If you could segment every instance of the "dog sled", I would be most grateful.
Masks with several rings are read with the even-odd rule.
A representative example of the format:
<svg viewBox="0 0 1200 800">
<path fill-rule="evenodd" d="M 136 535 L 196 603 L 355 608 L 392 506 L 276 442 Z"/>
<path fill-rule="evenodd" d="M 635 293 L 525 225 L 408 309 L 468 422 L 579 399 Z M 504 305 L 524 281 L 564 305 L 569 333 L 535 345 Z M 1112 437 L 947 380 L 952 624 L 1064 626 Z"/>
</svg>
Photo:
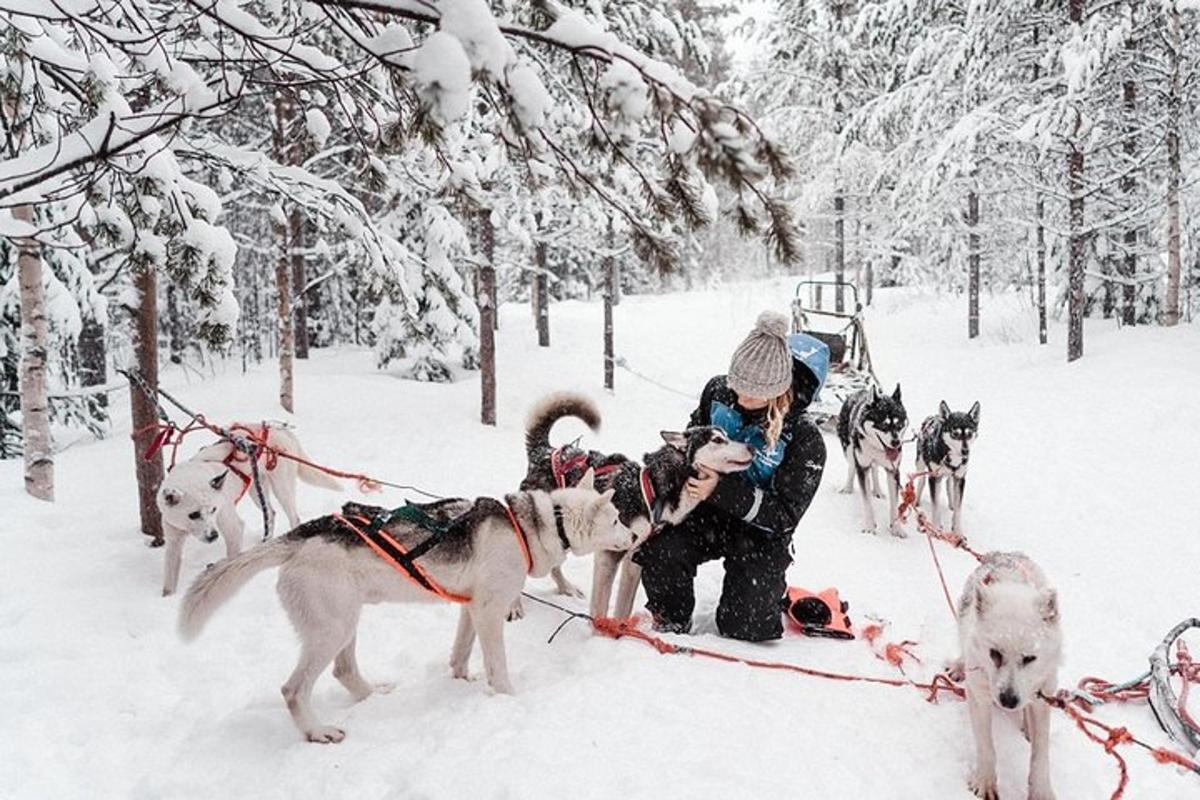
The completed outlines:
<svg viewBox="0 0 1200 800">
<path fill-rule="evenodd" d="M 825 343 L 829 349 L 829 369 L 825 384 L 817 398 L 810 404 L 809 413 L 819 426 L 831 431 L 836 425 L 836 419 L 844 400 L 857 391 L 878 385 L 867 340 L 858 289 L 853 282 L 841 282 L 840 286 L 852 311 L 829 310 L 826 305 L 834 306 L 834 296 L 839 287 L 839 281 L 822 279 L 804 279 L 797 283 L 792 301 L 792 328 L 795 333 L 804 333 Z"/>
</svg>

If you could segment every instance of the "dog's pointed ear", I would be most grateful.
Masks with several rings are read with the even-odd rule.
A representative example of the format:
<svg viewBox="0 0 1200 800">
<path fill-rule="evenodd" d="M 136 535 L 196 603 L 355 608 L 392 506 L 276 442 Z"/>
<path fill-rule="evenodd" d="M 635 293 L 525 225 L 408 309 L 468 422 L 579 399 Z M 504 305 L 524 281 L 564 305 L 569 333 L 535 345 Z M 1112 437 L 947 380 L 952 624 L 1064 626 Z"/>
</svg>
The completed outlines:
<svg viewBox="0 0 1200 800">
<path fill-rule="evenodd" d="M 660 435 L 665 443 L 680 450 L 686 451 L 687 443 L 687 438 L 682 432 L 664 431 L 660 431 Z"/>
<path fill-rule="evenodd" d="M 898 382 L 892 395 L 892 399 L 899 404 L 901 401 L 901 387 Z"/>
<path fill-rule="evenodd" d="M 615 488 L 611 488 L 600 494 L 596 504 L 601 504 L 610 503 L 615 495 Z"/>
<path fill-rule="evenodd" d="M 988 606 L 988 598 L 984 586 L 978 584 L 975 588 L 973 600 L 977 616 L 981 618 L 984 616 Z"/>
<path fill-rule="evenodd" d="M 981 406 L 979 401 L 976 401 L 969 411 L 969 415 L 977 426 L 978 425 L 981 411 Z"/>
<path fill-rule="evenodd" d="M 1052 588 L 1048 588 L 1041 593 L 1039 600 L 1039 610 L 1044 621 L 1049 624 L 1053 624 L 1057 622 L 1059 617 L 1057 594 L 1056 590 Z"/>
<path fill-rule="evenodd" d="M 577 484 L 577 488 L 592 490 L 595 490 L 595 473 L 593 468 L 589 467 Z"/>
<path fill-rule="evenodd" d="M 872 385 L 870 393 L 870 402 L 874 403 L 876 401 L 880 399 L 883 395 L 878 386 Z"/>
<path fill-rule="evenodd" d="M 163 500 L 165 505 L 169 507 L 173 507 L 179 504 L 181 497 L 179 493 L 172 489 L 166 489 L 163 493 Z"/>
<path fill-rule="evenodd" d="M 230 471 L 226 470 L 225 471 L 211 479 L 209 483 L 212 489 L 219 492 L 223 487 L 225 481 Z"/>
<path fill-rule="evenodd" d="M 939 415 L 942 419 L 946 419 L 951 415 L 951 410 L 946 402 L 944 400 L 939 403 Z"/>
</svg>

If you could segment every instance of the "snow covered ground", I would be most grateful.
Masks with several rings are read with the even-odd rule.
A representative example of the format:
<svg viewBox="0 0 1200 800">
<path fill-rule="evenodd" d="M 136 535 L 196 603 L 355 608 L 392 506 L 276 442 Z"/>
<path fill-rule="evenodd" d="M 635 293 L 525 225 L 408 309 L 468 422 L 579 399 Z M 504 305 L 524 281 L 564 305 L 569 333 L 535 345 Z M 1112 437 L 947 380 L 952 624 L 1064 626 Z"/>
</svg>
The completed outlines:
<svg viewBox="0 0 1200 800">
<path fill-rule="evenodd" d="M 295 640 L 274 596 L 273 576 L 259 576 L 220 613 L 199 641 L 185 647 L 174 635 L 177 599 L 160 599 L 161 555 L 138 536 L 125 396 L 118 395 L 118 429 L 108 441 L 71 447 L 57 459 L 58 502 L 51 507 L 23 496 L 18 463 L 0 463 L 0 720 L 0 796 L 6 798 L 375 797 L 814 797 L 963 798 L 972 747 L 963 703 L 929 704 L 914 690 L 839 683 L 657 653 L 637 642 L 598 639 L 577 621 L 547 645 L 561 615 L 536 605 L 506 632 L 516 696 L 490 696 L 482 681 L 452 681 L 446 664 L 457 611 L 447 606 L 368 608 L 360 627 L 359 659 L 368 678 L 396 682 L 397 690 L 355 705 L 327 673 L 316 689 L 318 714 L 349 732 L 340 746 L 317 746 L 299 739 L 277 691 L 295 662 Z M 1200 329 L 1117 331 L 1111 323 L 1090 322 L 1085 359 L 1066 366 L 1061 329 L 1040 349 L 1026 305 L 1016 296 L 985 298 L 982 337 L 966 342 L 963 298 L 881 291 L 868 323 L 881 379 L 890 387 L 898 379 L 915 423 L 945 399 L 957 409 L 982 401 L 981 438 L 974 451 L 965 523 L 977 547 L 1026 550 L 1059 586 L 1067 640 L 1064 685 L 1088 673 L 1122 680 L 1143 670 L 1152 647 L 1171 624 L 1197 612 L 1196 564 L 1200 562 Z M 492 431 L 477 425 L 478 383 L 416 384 L 374 370 L 366 351 L 321 352 L 298 368 L 296 422 L 308 452 L 318 460 L 451 494 L 499 494 L 515 488 L 524 471 L 520 426 L 527 406 L 543 391 L 572 386 L 599 398 L 607 424 L 588 444 L 637 455 L 654 446 L 658 430 L 683 424 L 692 402 L 619 370 L 615 395 L 601 390 L 601 308 L 573 301 L 552 307 L 553 348 L 539 350 L 527 307 L 505 306 L 499 340 L 499 425 Z M 837 585 L 856 619 L 885 618 L 890 639 L 918 639 L 916 677 L 930 676 L 954 651 L 955 633 L 924 541 L 858 534 L 858 500 L 836 493 L 845 465 L 832 447 L 824 484 L 798 531 L 791 583 L 817 589 Z M 765 307 L 785 309 L 791 282 L 779 280 L 669 296 L 627 298 L 617 310 L 618 349 L 634 368 L 670 386 L 697 394 Z M 714 563 L 698 578 L 698 635 L 688 641 L 730 652 L 861 674 L 896 675 L 864 644 L 795 638 L 759 646 L 724 641 L 710 632 L 722 571 Z M 214 380 L 198 383 L 172 373 L 166 385 L 217 420 L 279 418 L 273 364 L 242 374 L 233 362 Z M 1117 780 L 1113 761 L 1059 716 L 1054 717 L 1051 767 L 1060 799 L 1107 798 Z M 1142 751 L 1124 748 L 1132 772 L 1127 798 L 1184 798 L 1200 794 L 1200 778 L 1154 764 Z M 997 733 L 1003 796 L 1024 797 L 1027 748 L 1014 724 L 1002 724 Z M 1166 743 L 1147 707 L 1101 710 L 1099 714 L 1156 743 Z M 302 515 L 325 513 L 352 497 L 301 487 Z M 184 581 L 219 556 L 220 546 L 188 542 Z M 954 593 L 973 565 L 966 555 L 940 550 Z M 586 586 L 591 562 L 574 560 L 567 573 Z M 249 503 L 242 510 L 252 532 L 260 526 Z M 530 590 L 551 597 L 550 581 L 535 581 Z"/>
</svg>

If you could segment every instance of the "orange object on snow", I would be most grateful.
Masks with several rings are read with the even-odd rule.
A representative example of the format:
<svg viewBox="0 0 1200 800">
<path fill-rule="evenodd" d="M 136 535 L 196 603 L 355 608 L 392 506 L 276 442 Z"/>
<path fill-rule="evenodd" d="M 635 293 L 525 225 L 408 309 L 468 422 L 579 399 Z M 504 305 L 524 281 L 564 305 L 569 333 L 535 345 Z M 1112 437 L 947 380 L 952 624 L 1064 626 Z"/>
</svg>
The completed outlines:
<svg viewBox="0 0 1200 800">
<path fill-rule="evenodd" d="M 841 600 L 836 588 L 828 588 L 817 594 L 799 587 L 788 587 L 784 605 L 784 612 L 791 627 L 806 635 L 842 639 L 855 639 L 850 620 L 847 615 L 848 603 Z"/>
</svg>

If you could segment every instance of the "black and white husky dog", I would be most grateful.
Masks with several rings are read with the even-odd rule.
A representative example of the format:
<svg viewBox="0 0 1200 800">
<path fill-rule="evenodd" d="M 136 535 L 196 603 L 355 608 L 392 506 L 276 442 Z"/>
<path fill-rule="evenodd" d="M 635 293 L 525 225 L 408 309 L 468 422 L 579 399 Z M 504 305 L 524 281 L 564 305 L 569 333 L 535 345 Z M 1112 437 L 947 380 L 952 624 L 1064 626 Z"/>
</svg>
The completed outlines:
<svg viewBox="0 0 1200 800">
<path fill-rule="evenodd" d="M 549 491 L 574 484 L 585 470 L 594 470 L 597 488 L 612 491 L 620 522 L 634 532 L 637 543 L 643 542 L 663 524 L 678 524 L 694 509 L 698 502 L 684 491 L 687 481 L 701 467 L 723 474 L 745 470 L 752 462 L 754 451 L 747 445 L 731 440 L 722 429 L 711 426 L 692 427 L 680 432 L 661 431 L 665 445 L 645 455 L 641 464 L 622 455 L 585 451 L 570 445 L 555 449 L 548 440 L 555 422 L 565 417 L 575 417 L 596 431 L 600 424 L 600 412 L 589 398 L 570 391 L 546 395 L 530 412 L 526 426 L 527 474 L 520 489 Z M 642 569 L 631 560 L 632 547 L 628 552 L 596 551 L 589 611 L 594 618 L 607 617 L 617 571 L 622 574 L 613 614 L 619 618 L 631 615 Z M 566 579 L 559 568 L 551 572 L 561 594 L 581 596 L 581 592 Z M 514 616 L 521 616 L 520 607 L 514 607 Z"/>
<path fill-rule="evenodd" d="M 874 472 L 874 467 L 881 467 L 887 476 L 889 505 L 889 530 L 895 536 L 903 538 L 906 534 L 898 519 L 900 468 L 903 440 L 908 420 L 901 398 L 901 389 L 898 383 L 892 395 L 883 394 L 877 386 L 857 392 L 845 400 L 839 414 L 837 425 L 837 433 L 848 463 L 847 481 L 840 492 L 847 494 L 852 493 L 856 475 L 862 498 L 864 518 L 863 533 L 877 533 L 870 495 L 880 496 Z M 870 480 L 871 492 L 867 489 Z"/>
<path fill-rule="evenodd" d="M 971 444 L 977 437 L 981 403 L 975 402 L 968 412 L 952 412 L 944 400 L 940 404 L 938 414 L 927 418 L 922 424 L 918 438 L 916 466 L 919 473 L 928 473 L 933 523 L 938 526 L 938 488 L 942 479 L 946 479 L 948 505 L 952 513 L 952 532 L 961 536 L 961 511 Z M 923 475 L 916 481 L 916 502 L 920 501 L 926 479 Z"/>
</svg>

